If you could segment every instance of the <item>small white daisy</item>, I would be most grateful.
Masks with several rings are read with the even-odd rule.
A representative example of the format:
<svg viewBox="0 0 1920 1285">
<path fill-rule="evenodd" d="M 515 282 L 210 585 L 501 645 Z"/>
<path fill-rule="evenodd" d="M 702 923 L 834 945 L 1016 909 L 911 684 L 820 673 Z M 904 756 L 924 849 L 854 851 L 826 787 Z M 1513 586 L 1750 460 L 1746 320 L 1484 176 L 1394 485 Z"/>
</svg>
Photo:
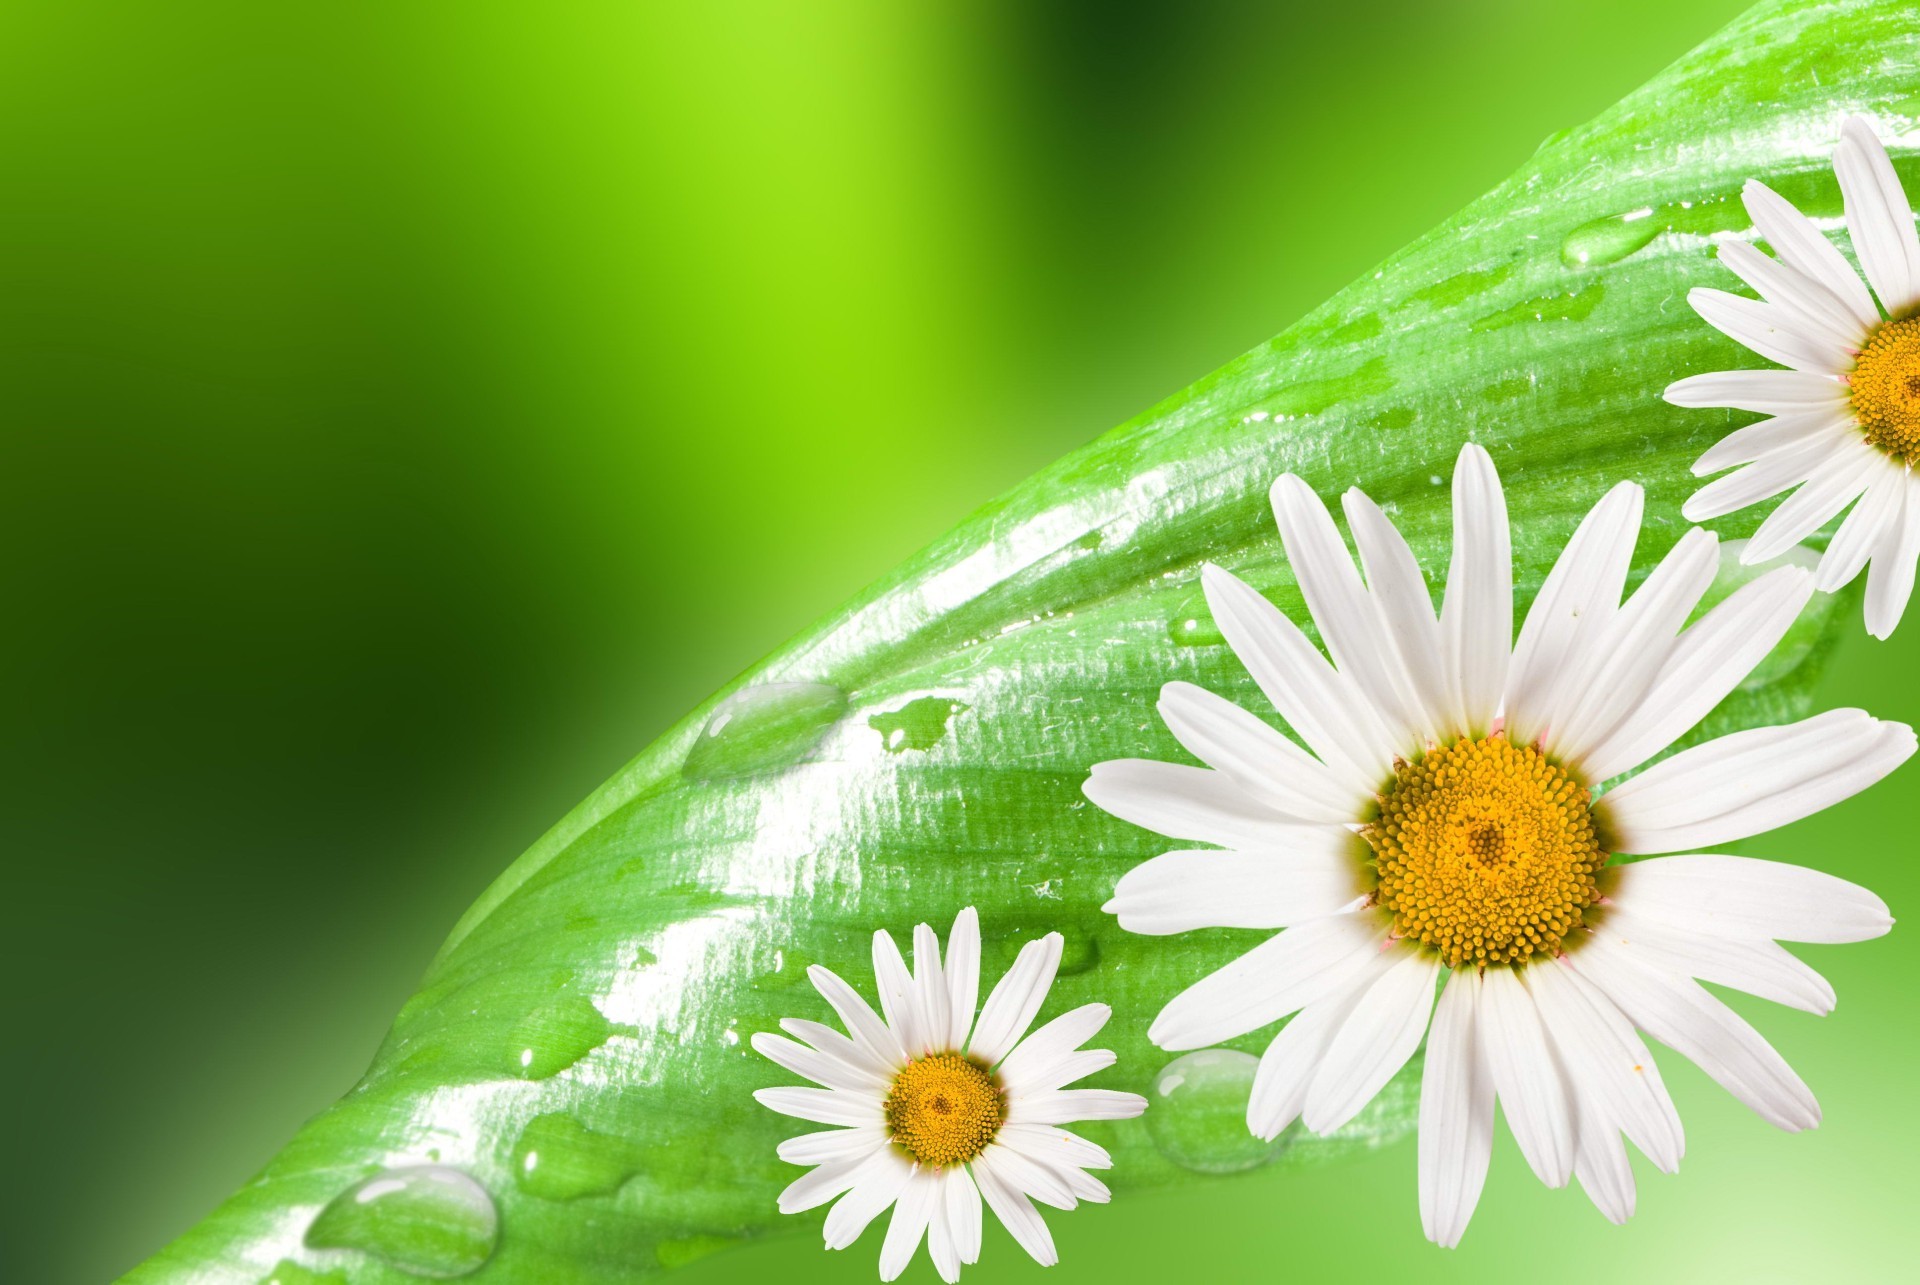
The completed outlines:
<svg viewBox="0 0 1920 1285">
<path fill-rule="evenodd" d="M 1683 629 L 1718 569 L 1715 536 L 1691 529 L 1623 604 L 1643 503 L 1638 486 L 1621 483 L 1586 516 L 1544 583 L 1514 643 L 1508 522 L 1501 487 L 1487 452 L 1468 445 L 1453 474 L 1454 546 L 1443 606 L 1437 617 L 1420 567 L 1381 509 L 1355 489 L 1343 498 L 1365 582 L 1326 509 L 1301 479 L 1283 476 L 1271 493 L 1287 557 L 1333 663 L 1268 599 L 1217 566 L 1203 570 L 1207 600 L 1223 635 L 1305 749 L 1250 712 L 1191 683 L 1168 683 L 1158 707 L 1172 733 L 1209 768 L 1133 759 L 1098 764 L 1084 790 L 1106 812 L 1170 837 L 1214 846 L 1164 853 L 1124 875 L 1108 907 L 1131 932 L 1162 935 L 1212 927 L 1286 929 L 1173 998 L 1149 1036 L 1166 1050 L 1201 1049 L 1291 1017 L 1261 1058 L 1247 1113 L 1253 1133 L 1271 1139 L 1296 1118 L 1323 1135 L 1350 1121 L 1428 1039 L 1419 1121 L 1420 1206 L 1428 1237 L 1455 1245 L 1478 1199 L 1489 1160 L 1496 1098 L 1528 1163 L 1549 1186 L 1577 1178 L 1607 1218 L 1625 1220 L 1635 1196 L 1621 1133 L 1669 1172 L 1682 1157 L 1682 1127 L 1636 1027 L 1689 1058 L 1773 1124 L 1795 1131 L 1819 1122 L 1814 1096 L 1758 1033 L 1694 980 L 1698 978 L 1824 1014 L 1834 992 L 1774 939 L 1837 943 L 1881 935 L 1892 921 L 1874 894 L 1812 869 L 1724 855 L 1683 855 L 1610 866 L 1613 854 L 1695 853 L 1789 823 L 1858 792 L 1914 753 L 1913 731 L 1851 709 L 1727 736 L 1675 754 L 1595 799 L 1594 787 L 1646 762 L 1698 723 L 1772 649 L 1813 593 L 1810 572 L 1791 566 L 1764 573 Z"/>
<path fill-rule="evenodd" d="M 1735 512 L 1797 487 L 1763 522 L 1741 557 L 1748 565 L 1765 562 L 1789 550 L 1852 506 L 1821 559 L 1816 582 L 1822 591 L 1836 591 L 1868 568 L 1865 614 L 1868 632 L 1885 639 L 1897 625 L 1911 594 L 1920 552 L 1920 483 L 1911 470 L 1920 453 L 1920 245 L 1910 204 L 1883 146 L 1866 119 L 1847 120 L 1834 159 L 1850 235 L 1866 284 L 1806 216 L 1758 180 L 1746 183 L 1742 197 L 1756 229 L 1775 251 L 1771 258 L 1746 242 L 1723 242 L 1719 260 L 1762 296 L 1759 300 L 1704 287 L 1691 290 L 1688 300 L 1707 322 L 1756 353 L 1790 368 L 1726 371 L 1690 376 L 1667 387 L 1665 399 L 1678 406 L 1731 408 L 1770 416 L 1722 437 L 1693 466 L 1696 476 L 1744 466 L 1699 488 L 1682 509 L 1688 521 L 1701 522 Z"/>
<path fill-rule="evenodd" d="M 768 1088 L 754 1094 L 763 1105 L 789 1116 L 837 1127 L 788 1139 L 777 1151 L 789 1163 L 817 1166 L 787 1187 L 778 1200 L 782 1213 L 798 1213 L 841 1197 L 825 1219 L 826 1248 L 849 1247 L 876 1216 L 894 1206 L 879 1262 L 883 1281 L 899 1277 L 925 1235 L 933 1263 L 944 1280 L 957 1282 L 961 1265 L 977 1262 L 982 1242 L 982 1198 L 1023 1248 L 1044 1266 L 1058 1261 L 1050 1232 L 1031 1201 L 1070 1210 L 1081 1200 L 1106 1202 L 1109 1190 L 1086 1170 L 1112 1167 L 1106 1150 L 1058 1126 L 1074 1121 L 1135 1118 L 1148 1104 L 1136 1093 L 1064 1087 L 1115 1063 L 1112 1051 L 1080 1048 L 1106 1024 L 1111 1011 L 1105 1004 L 1086 1004 L 1027 1034 L 1053 983 L 1064 941 L 1057 932 L 1026 944 L 976 1016 L 981 943 L 976 911 L 968 907 L 955 919 L 943 968 L 938 937 L 927 924 L 915 928 L 913 973 L 886 931 L 875 932 L 872 956 L 884 1020 L 846 983 L 825 967 L 810 967 L 809 978 L 845 1024 L 847 1036 L 816 1022 L 786 1018 L 780 1025 L 794 1040 L 759 1032 L 751 1043 L 762 1055 L 823 1088 Z"/>
</svg>

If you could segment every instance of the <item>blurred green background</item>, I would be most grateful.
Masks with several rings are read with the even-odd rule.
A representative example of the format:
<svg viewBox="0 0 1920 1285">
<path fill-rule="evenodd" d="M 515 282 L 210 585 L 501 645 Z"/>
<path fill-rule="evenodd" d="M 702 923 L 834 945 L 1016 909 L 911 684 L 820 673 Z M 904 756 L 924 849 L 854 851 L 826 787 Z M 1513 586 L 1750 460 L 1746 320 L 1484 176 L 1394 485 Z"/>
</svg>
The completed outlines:
<svg viewBox="0 0 1920 1285">
<path fill-rule="evenodd" d="M 109 1280 L 205 1212 L 356 1077 L 444 931 L 521 847 L 702 696 L 1000 489 L 1272 333 L 1515 168 L 1545 134 L 1596 113 L 1741 9 L 1739 0 L 1411 0 L 1343 5 L 872 4 L 94 4 L 0 3 L 0 364 L 7 388 L 0 474 L 0 665 L 9 695 L 1 768 L 7 1119 L 0 1278 L 34 1284 Z M 1674 1057 L 1662 1059 L 1690 1127 L 1690 1157 L 1678 1178 L 1646 1174 L 1636 1222 L 1612 1229 L 1575 1193 L 1539 1189 L 1505 1139 L 1467 1246 L 1449 1255 L 1420 1240 L 1410 1144 L 1328 1171 L 1257 1175 L 1054 1218 L 1069 1281 L 1413 1274 L 1428 1280 L 1886 1279 L 1913 1265 L 1920 1119 L 1908 1094 L 1920 942 L 1909 929 L 1862 947 L 1812 950 L 1843 996 L 1830 1019 L 1745 1004 L 1823 1097 L 1827 1127 L 1781 1137 Z M 1801 856 L 1920 906 L 1920 878 L 1902 822 L 1916 767 L 1877 792 L 1748 850 Z M 1920 721 L 1920 622 L 1886 645 L 1848 636 L 1825 697 Z M 877 1237 L 838 1257 L 792 1236 L 696 1264 L 686 1283 L 872 1279 Z M 998 1232 L 973 1280 L 1038 1276 Z"/>
</svg>

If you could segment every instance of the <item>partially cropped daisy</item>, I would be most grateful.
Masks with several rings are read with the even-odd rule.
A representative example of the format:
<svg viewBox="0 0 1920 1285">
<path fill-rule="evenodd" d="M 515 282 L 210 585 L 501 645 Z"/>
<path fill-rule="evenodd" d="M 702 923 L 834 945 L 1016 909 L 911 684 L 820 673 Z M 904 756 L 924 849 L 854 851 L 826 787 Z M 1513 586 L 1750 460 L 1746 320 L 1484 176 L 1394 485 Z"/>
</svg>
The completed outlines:
<svg viewBox="0 0 1920 1285">
<path fill-rule="evenodd" d="M 780 1025 L 794 1040 L 763 1032 L 751 1039 L 757 1052 L 824 1088 L 763 1088 L 754 1097 L 782 1114 L 837 1127 L 791 1138 L 777 1149 L 783 1161 L 814 1167 L 780 1194 L 780 1211 L 794 1214 L 839 1198 L 824 1222 L 827 1249 L 845 1249 L 882 1211 L 894 1207 L 879 1261 L 882 1280 L 898 1278 L 925 1236 L 933 1263 L 944 1281 L 958 1281 L 961 1264 L 976 1263 L 982 1243 L 982 1198 L 1023 1248 L 1044 1266 L 1058 1261 L 1050 1232 L 1031 1202 L 1072 1210 L 1081 1199 L 1104 1203 L 1109 1190 L 1087 1170 L 1112 1167 L 1104 1149 L 1058 1126 L 1077 1121 L 1133 1118 L 1144 1111 L 1147 1101 L 1134 1093 L 1064 1087 L 1115 1063 L 1112 1051 L 1080 1048 L 1106 1024 L 1111 1010 L 1098 1002 L 1074 1009 L 1027 1035 L 1056 975 L 1064 941 L 1058 932 L 1028 943 L 976 1015 L 981 943 L 976 911 L 968 907 L 955 919 L 943 967 L 937 934 L 925 923 L 915 928 L 913 972 L 886 931 L 875 932 L 872 956 L 884 1020 L 835 973 L 815 965 L 808 976 L 846 1026 L 847 1035 L 810 1020 L 784 1019 Z"/>
<path fill-rule="evenodd" d="M 1764 573 L 1683 629 L 1718 568 L 1715 537 L 1691 529 L 1623 604 L 1643 501 L 1638 486 L 1620 484 L 1583 519 L 1513 640 L 1509 532 L 1502 490 L 1487 452 L 1468 445 L 1453 474 L 1454 551 L 1439 616 L 1410 549 L 1376 504 L 1354 489 L 1343 498 L 1365 582 L 1326 509 L 1298 477 L 1282 477 L 1272 495 L 1285 550 L 1332 663 L 1262 595 L 1216 566 L 1203 572 L 1208 603 L 1224 636 L 1305 749 L 1252 713 L 1190 683 L 1168 683 L 1158 706 L 1171 731 L 1207 768 L 1133 759 L 1096 765 L 1085 793 L 1109 813 L 1172 838 L 1214 846 L 1159 855 L 1124 875 L 1108 908 L 1128 930 L 1150 935 L 1222 927 L 1284 930 L 1176 996 L 1151 1024 L 1150 1037 L 1166 1050 L 1200 1049 L 1288 1019 L 1261 1058 L 1247 1113 L 1253 1133 L 1271 1139 L 1296 1118 L 1323 1134 L 1349 1122 L 1428 1039 L 1419 1120 L 1420 1209 L 1429 1238 L 1455 1245 L 1478 1199 L 1489 1160 L 1496 1098 L 1530 1167 L 1553 1187 L 1576 1175 L 1602 1213 L 1619 1222 L 1633 1211 L 1634 1187 L 1621 1134 L 1667 1171 L 1682 1157 L 1682 1127 L 1637 1028 L 1688 1057 L 1768 1120 L 1791 1132 L 1819 1122 L 1815 1098 L 1763 1038 L 1694 979 L 1723 984 L 1819 1013 L 1832 1007 L 1832 990 L 1774 940 L 1845 942 L 1884 934 L 1892 921 L 1874 894 L 1814 870 L 1726 855 L 1682 855 L 1618 865 L 1617 854 L 1695 853 L 1805 817 L 1874 783 L 1915 750 L 1912 730 L 1850 710 L 1726 736 L 1673 755 L 1596 799 L 1595 787 L 1646 762 L 1695 725 L 1771 650 L 1812 594 L 1811 574 L 1791 566 Z"/>
<path fill-rule="evenodd" d="M 1920 249 L 1910 203 L 1880 141 L 1867 121 L 1857 116 L 1846 121 L 1834 159 L 1850 235 L 1866 284 L 1808 218 L 1761 182 L 1748 181 L 1742 197 L 1757 230 L 1775 251 L 1771 258 L 1745 242 L 1723 242 L 1719 259 L 1760 295 L 1760 300 L 1700 287 L 1688 299 L 1706 321 L 1761 356 L 1790 368 L 1726 371 L 1690 376 L 1669 386 L 1664 397 L 1678 406 L 1731 408 L 1770 416 L 1722 437 L 1693 466 L 1698 476 L 1744 466 L 1701 487 L 1682 509 L 1689 521 L 1708 521 L 1798 488 L 1766 518 L 1741 556 L 1746 564 L 1765 562 L 1803 541 L 1852 506 L 1821 559 L 1816 583 L 1823 592 L 1837 590 L 1867 568 L 1866 623 L 1871 634 L 1885 639 L 1896 628 L 1911 594 L 1920 547 L 1920 481 L 1911 472 L 1920 455 Z"/>
</svg>

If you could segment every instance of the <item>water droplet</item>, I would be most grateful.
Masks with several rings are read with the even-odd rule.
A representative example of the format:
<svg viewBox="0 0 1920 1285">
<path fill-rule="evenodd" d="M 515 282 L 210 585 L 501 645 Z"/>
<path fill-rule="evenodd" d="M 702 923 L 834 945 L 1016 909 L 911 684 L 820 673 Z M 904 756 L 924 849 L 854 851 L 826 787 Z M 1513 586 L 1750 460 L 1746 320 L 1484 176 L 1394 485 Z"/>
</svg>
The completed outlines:
<svg viewBox="0 0 1920 1285">
<path fill-rule="evenodd" d="M 1514 264 L 1510 262 L 1488 268 L 1471 270 L 1452 276 L 1408 294 L 1405 302 L 1426 304 L 1438 309 L 1446 309 L 1493 289 L 1506 280 L 1514 270 Z"/>
<path fill-rule="evenodd" d="M 711 1235 L 697 1235 L 678 1239 L 662 1241 L 656 1245 L 655 1252 L 662 1265 L 667 1268 L 677 1268 L 727 1248 L 736 1243 L 734 1238 Z"/>
<path fill-rule="evenodd" d="M 1384 326 L 1378 314 L 1367 313 L 1335 329 L 1328 337 L 1331 342 L 1339 344 L 1355 344 L 1378 336 L 1383 332 Z"/>
<path fill-rule="evenodd" d="M 1604 297 L 1604 285 L 1596 281 L 1580 290 L 1558 293 L 1526 300 L 1475 320 L 1469 329 L 1477 333 L 1493 331 L 1528 322 L 1558 322 L 1585 320 Z"/>
<path fill-rule="evenodd" d="M 260 1285 L 349 1285 L 347 1278 L 339 1272 L 318 1272 L 300 1265 L 292 1261 L 283 1259 L 268 1275 L 261 1280 Z"/>
<path fill-rule="evenodd" d="M 846 711 L 846 694 L 837 687 L 814 683 L 773 683 L 743 688 L 725 699 L 714 710 L 683 764 L 683 776 L 696 780 L 720 780 L 782 769 L 798 763 Z"/>
<path fill-rule="evenodd" d="M 506 1052 L 509 1071 L 523 1078 L 532 1080 L 547 1079 L 573 1065 L 607 1040 L 615 1028 L 585 995 L 567 993 L 529 1012 L 511 1031 Z"/>
<path fill-rule="evenodd" d="M 1265 399 L 1262 404 L 1275 420 L 1317 414 L 1343 402 L 1378 394 L 1392 388 L 1395 383 L 1384 358 L 1376 357 L 1346 375 L 1321 379 L 1303 380 L 1283 387 Z"/>
<path fill-rule="evenodd" d="M 1225 639 L 1215 623 L 1203 591 L 1196 591 L 1179 604 L 1169 624 L 1169 636 L 1177 646 L 1215 646 L 1224 644 Z"/>
<path fill-rule="evenodd" d="M 465 1276 L 479 1269 L 492 1256 L 498 1237 L 498 1216 L 491 1197 L 473 1178 L 456 1168 L 433 1165 L 387 1169 L 349 1189 L 324 1208 L 307 1230 L 305 1243 L 312 1248 L 352 1249 L 377 1257 L 410 1275 L 444 1279 Z"/>
<path fill-rule="evenodd" d="M 617 1189 L 639 1169 L 639 1148 L 625 1139 L 589 1129 L 565 1112 L 537 1116 L 526 1125 L 514 1147 L 512 1166 L 518 1188 L 541 1199 L 562 1201 L 609 1193 Z"/>
<path fill-rule="evenodd" d="M 914 700 L 897 710 L 871 716 L 868 721 L 870 727 L 880 734 L 884 746 L 891 753 L 929 750 L 945 737 L 952 719 L 968 710 L 968 706 L 946 697 L 930 696 Z"/>
<path fill-rule="evenodd" d="M 1209 1049 L 1180 1056 L 1162 1068 L 1152 1085 L 1147 1121 L 1155 1145 L 1169 1161 L 1197 1173 L 1214 1174 L 1241 1172 L 1272 1162 L 1290 1146 L 1290 1131 L 1269 1142 L 1250 1133 L 1245 1117 L 1259 1060 L 1247 1053 L 1226 1049 Z"/>
<path fill-rule="evenodd" d="M 1366 421 L 1369 427 L 1387 431 L 1397 431 L 1411 426 L 1417 418 L 1417 412 L 1410 406 L 1402 406 L 1388 409 Z"/>
</svg>

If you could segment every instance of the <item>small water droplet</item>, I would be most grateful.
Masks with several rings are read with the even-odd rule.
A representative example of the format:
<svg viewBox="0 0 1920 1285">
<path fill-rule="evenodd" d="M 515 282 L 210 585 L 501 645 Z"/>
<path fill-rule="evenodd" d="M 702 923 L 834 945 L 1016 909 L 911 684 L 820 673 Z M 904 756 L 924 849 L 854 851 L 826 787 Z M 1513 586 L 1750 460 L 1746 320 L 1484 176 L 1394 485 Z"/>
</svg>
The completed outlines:
<svg viewBox="0 0 1920 1285">
<path fill-rule="evenodd" d="M 1397 431 L 1411 426 L 1417 418 L 1417 412 L 1410 406 L 1392 407 L 1366 421 L 1369 427 L 1387 431 Z"/>
<path fill-rule="evenodd" d="M 535 1009 L 515 1025 L 509 1037 L 506 1054 L 510 1072 L 530 1081 L 549 1078 L 573 1065 L 607 1040 L 615 1028 L 585 995 L 567 993 Z"/>
<path fill-rule="evenodd" d="M 411 1275 L 442 1279 L 462 1277 L 476 1271 L 490 1259 L 498 1239 L 498 1217 L 492 1198 L 470 1175 L 452 1167 L 432 1165 L 387 1169 L 345 1191 L 324 1208 L 309 1227 L 304 1240 L 312 1248 L 351 1249 L 372 1255 Z"/>
<path fill-rule="evenodd" d="M 1279 389 L 1265 399 L 1262 404 L 1275 420 L 1318 414 L 1344 402 L 1379 394 L 1392 388 L 1396 382 L 1389 370 L 1385 358 L 1375 357 L 1347 374 L 1328 378 L 1297 381 Z"/>
<path fill-rule="evenodd" d="M 1178 605 L 1169 624 L 1169 637 L 1177 646 L 1217 646 L 1225 643 L 1225 638 L 1215 623 L 1203 591 L 1196 590 Z"/>
<path fill-rule="evenodd" d="M 721 780 L 782 769 L 798 763 L 844 713 L 848 699 L 839 688 L 819 683 L 773 683 L 743 688 L 725 699 L 715 709 L 688 754 L 682 769 L 684 777 L 696 780 Z"/>
<path fill-rule="evenodd" d="M 525 1126 L 514 1148 L 512 1164 L 516 1183 L 522 1191 L 542 1199 L 562 1201 L 609 1193 L 617 1189 L 639 1169 L 639 1147 L 617 1136 L 591 1130 L 566 1113 L 551 1113 L 535 1117 Z"/>
<path fill-rule="evenodd" d="M 268 1275 L 261 1280 L 260 1285 L 349 1285 L 347 1278 L 339 1272 L 319 1272 L 300 1265 L 292 1261 L 283 1259 Z"/>
<path fill-rule="evenodd" d="M 1493 289 L 1506 280 L 1515 270 L 1514 263 L 1508 262 L 1491 267 L 1466 271 L 1411 292 L 1406 297 L 1406 302 L 1426 304 L 1438 309 L 1446 309 Z"/>
<path fill-rule="evenodd" d="M 917 699 L 896 710 L 871 716 L 867 724 L 881 735 L 883 746 L 891 753 L 930 750 L 946 736 L 952 719 L 969 710 L 968 706 L 946 697 L 929 696 Z"/>
<path fill-rule="evenodd" d="M 1598 280 L 1578 291 L 1562 292 L 1526 300 L 1476 319 L 1469 328 L 1476 333 L 1494 331 L 1529 322 L 1577 322 L 1587 318 L 1604 297 L 1605 288 Z"/>
<path fill-rule="evenodd" d="M 1290 1146 L 1290 1131 L 1269 1142 L 1255 1137 L 1249 1130 L 1245 1116 L 1259 1059 L 1244 1052 L 1227 1049 L 1209 1049 L 1183 1055 L 1166 1064 L 1156 1077 L 1149 1096 L 1150 1106 L 1146 1116 L 1150 1134 L 1158 1150 L 1169 1160 L 1186 1169 L 1205 1174 L 1224 1174 L 1249 1170 L 1272 1162 Z"/>
</svg>

